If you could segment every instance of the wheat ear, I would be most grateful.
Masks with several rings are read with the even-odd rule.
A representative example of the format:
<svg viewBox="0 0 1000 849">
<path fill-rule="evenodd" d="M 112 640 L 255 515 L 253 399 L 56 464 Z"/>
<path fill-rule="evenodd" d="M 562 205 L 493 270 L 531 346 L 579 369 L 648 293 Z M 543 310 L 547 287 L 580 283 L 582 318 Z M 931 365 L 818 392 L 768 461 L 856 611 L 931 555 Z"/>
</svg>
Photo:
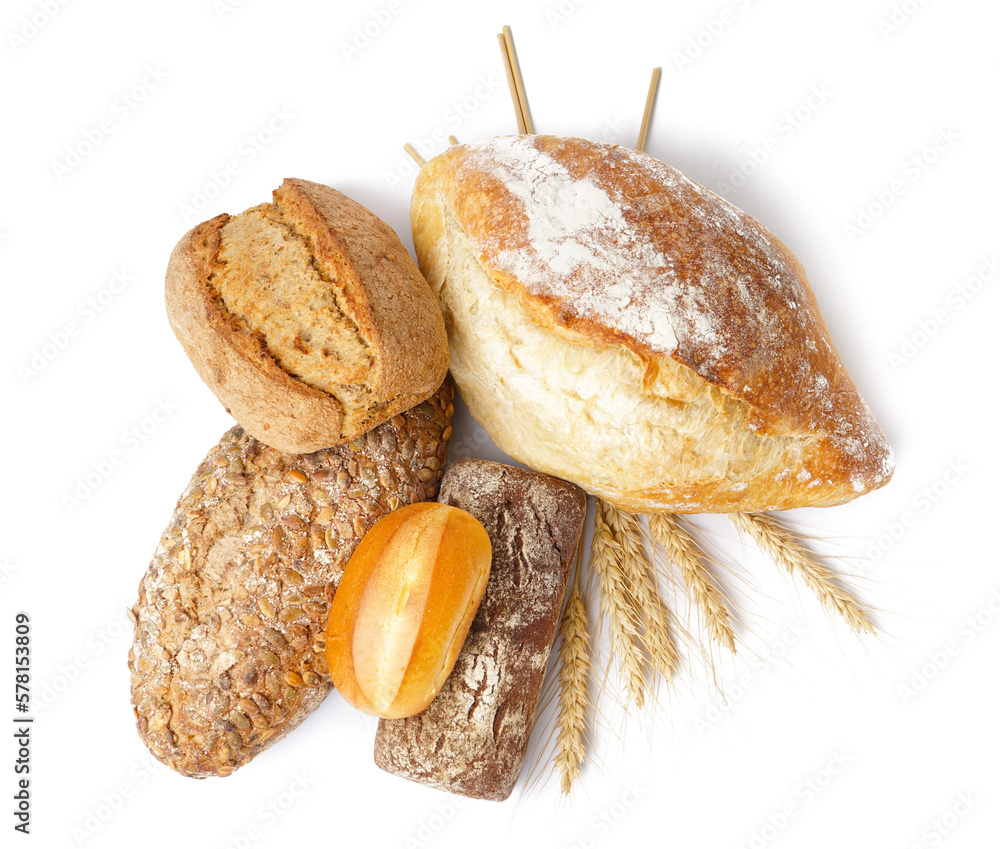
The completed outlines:
<svg viewBox="0 0 1000 849">
<path fill-rule="evenodd" d="M 669 612 L 659 592 L 653 568 L 646 554 L 639 516 L 624 511 L 608 503 L 603 503 L 604 517 L 614 538 L 621 546 L 624 553 L 623 571 L 631 589 L 630 600 L 635 606 L 632 618 L 644 624 L 643 642 L 652 667 L 669 682 L 678 664 L 679 656 L 670 633 L 669 622 Z"/>
<path fill-rule="evenodd" d="M 575 578 L 560 627 L 559 709 L 557 719 L 557 752 L 554 763 L 560 775 L 560 785 L 563 793 L 568 794 L 574 780 L 579 777 L 585 753 L 588 698 L 588 685 L 591 667 L 590 638 L 588 627 L 586 604 L 579 589 L 580 555 L 578 550 Z"/>
<path fill-rule="evenodd" d="M 677 568 L 696 605 L 700 609 L 708 632 L 715 641 L 732 651 L 736 652 L 735 633 L 723 595 L 715 585 L 705 564 L 707 557 L 693 537 L 682 528 L 676 516 L 666 513 L 648 515 L 650 532 L 655 542 L 663 548 L 668 558 Z"/>
<path fill-rule="evenodd" d="M 645 690 L 645 660 L 640 641 L 639 623 L 634 618 L 635 603 L 630 599 L 630 587 L 624 571 L 625 554 L 620 544 L 614 537 L 602 513 L 602 502 L 597 498 L 591 554 L 591 566 L 598 579 L 600 594 L 600 608 L 608 618 L 611 651 L 618 657 L 627 693 L 633 703 L 640 708 L 644 702 Z"/>
<path fill-rule="evenodd" d="M 875 633 L 868 610 L 843 587 L 839 584 L 833 572 L 818 562 L 794 533 L 769 516 L 759 513 L 734 513 L 729 515 L 734 525 L 752 538 L 759 547 L 793 575 L 803 581 L 814 593 L 823 605 L 839 614 L 856 634 Z"/>
</svg>

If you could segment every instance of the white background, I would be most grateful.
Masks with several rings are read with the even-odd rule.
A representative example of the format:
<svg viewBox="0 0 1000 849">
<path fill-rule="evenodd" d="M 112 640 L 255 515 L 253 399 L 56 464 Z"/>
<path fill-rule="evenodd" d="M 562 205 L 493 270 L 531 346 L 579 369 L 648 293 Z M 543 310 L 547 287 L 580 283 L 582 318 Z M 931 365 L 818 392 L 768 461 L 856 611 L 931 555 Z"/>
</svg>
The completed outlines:
<svg viewBox="0 0 1000 849">
<path fill-rule="evenodd" d="M 191 0 L 159 4 L 12 0 L 0 14 L 3 138 L 0 249 L 4 305 L 1 384 L 4 451 L 0 549 L 0 720 L 12 729 L 14 615 L 29 612 L 33 638 L 32 835 L 13 834 L 14 746 L 8 730 L 0 768 L 5 846 L 525 846 L 834 847 L 986 847 L 1000 834 L 997 712 L 1000 610 L 996 547 L 995 355 L 998 275 L 998 7 L 983 0 L 809 3 L 792 0 L 707 0 L 665 4 L 603 0 L 493 4 L 400 0 L 364 4 Z M 860 643 L 716 517 L 695 520 L 726 554 L 743 624 L 739 658 L 716 658 L 713 679 L 694 650 L 678 685 L 660 690 L 660 710 L 625 714 L 605 697 L 591 765 L 569 800 L 562 799 L 542 757 L 506 804 L 468 802 L 380 773 L 370 759 L 374 723 L 333 696 L 292 736 L 228 779 L 196 781 L 179 777 L 149 758 L 134 729 L 125 661 L 132 634 L 124 613 L 187 477 L 230 422 L 188 363 L 166 325 L 161 282 L 170 248 L 192 223 L 264 202 L 285 175 L 327 182 L 385 217 L 409 247 L 408 198 L 414 171 L 400 147 L 407 140 L 437 153 L 450 132 L 465 142 L 516 129 L 494 35 L 512 25 L 537 131 L 635 144 L 650 71 L 662 65 L 663 75 L 648 151 L 733 201 L 778 234 L 803 261 L 842 357 L 896 449 L 898 469 L 890 485 L 845 507 L 792 513 L 880 613 L 881 639 Z M 456 431 L 456 453 L 498 456 L 464 417 Z"/>
</svg>

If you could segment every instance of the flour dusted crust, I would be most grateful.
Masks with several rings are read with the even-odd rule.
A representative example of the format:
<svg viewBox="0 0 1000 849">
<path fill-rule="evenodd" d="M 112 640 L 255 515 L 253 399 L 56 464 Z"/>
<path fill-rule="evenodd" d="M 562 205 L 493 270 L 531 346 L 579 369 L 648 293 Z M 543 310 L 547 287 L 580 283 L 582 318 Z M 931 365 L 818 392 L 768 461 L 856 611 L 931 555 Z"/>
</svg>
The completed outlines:
<svg viewBox="0 0 1000 849">
<path fill-rule="evenodd" d="M 369 210 L 332 188 L 303 180 L 286 179 L 274 193 L 274 201 L 233 216 L 223 214 L 198 225 L 183 236 L 171 255 L 166 276 L 166 307 L 171 326 L 202 379 L 244 428 L 267 445 L 289 453 L 305 453 L 343 443 L 427 398 L 442 382 L 448 366 L 447 343 L 439 306 L 395 232 Z"/>
<path fill-rule="evenodd" d="M 435 498 L 451 432 L 452 389 L 449 381 L 431 398 L 344 445 L 305 455 L 284 454 L 268 447 L 235 426 L 205 457 L 182 495 L 140 585 L 132 615 L 136 632 L 129 656 L 132 698 L 139 734 L 155 756 L 181 774 L 198 778 L 228 775 L 297 727 L 333 689 L 326 667 L 325 636 L 329 604 L 346 563 L 360 539 L 379 518 L 401 505 Z"/>
<path fill-rule="evenodd" d="M 580 139 L 514 135 L 450 148 L 421 169 L 413 193 L 411 217 L 419 265 L 442 305 L 451 348 L 451 371 L 470 411 L 504 452 L 535 469 L 570 480 L 618 506 L 632 511 L 721 512 L 836 505 L 886 484 L 894 467 L 890 448 L 835 351 L 801 265 L 785 246 L 753 219 L 668 166 L 634 150 Z"/>
<path fill-rule="evenodd" d="M 488 461 L 462 458 L 451 465 L 443 478 L 438 501 L 466 510 L 481 521 L 492 541 L 493 559 L 487 588 L 455 666 L 440 692 L 425 710 L 406 719 L 380 721 L 375 744 L 375 763 L 384 770 L 446 791 L 499 802 L 509 797 L 521 772 L 565 595 L 571 566 L 582 534 L 586 510 L 586 494 L 573 484 L 531 471 Z"/>
</svg>

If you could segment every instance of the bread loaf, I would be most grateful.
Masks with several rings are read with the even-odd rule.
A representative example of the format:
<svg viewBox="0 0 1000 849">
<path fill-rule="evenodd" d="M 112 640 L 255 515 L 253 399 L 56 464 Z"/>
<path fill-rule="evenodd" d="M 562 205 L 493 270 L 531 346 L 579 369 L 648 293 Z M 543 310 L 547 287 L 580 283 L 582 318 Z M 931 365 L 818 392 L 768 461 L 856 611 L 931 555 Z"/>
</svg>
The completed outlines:
<svg viewBox="0 0 1000 849">
<path fill-rule="evenodd" d="M 222 214 L 193 228 L 179 241 L 170 258 L 166 278 L 166 307 L 172 328 L 202 379 L 248 433 L 270 446 L 291 453 L 311 452 L 343 443 L 430 396 L 444 380 L 448 362 L 447 344 L 439 308 L 424 279 L 394 232 L 369 210 L 332 188 L 302 180 L 286 179 L 274 193 L 274 201 L 233 216 Z"/>
<path fill-rule="evenodd" d="M 378 518 L 402 505 L 435 497 L 451 431 L 452 391 L 448 382 L 428 400 L 342 446 L 305 455 L 284 454 L 262 444 L 239 427 L 231 429 L 201 463 L 179 501 L 141 583 L 133 613 L 135 636 L 129 656 L 132 698 L 139 734 L 157 758 L 182 774 L 195 777 L 229 774 L 288 733 L 316 708 L 331 689 L 324 644 L 329 603 L 343 569 L 359 540 Z"/>
<path fill-rule="evenodd" d="M 548 660 L 558 627 L 571 565 L 581 538 L 586 511 L 586 496 L 577 486 L 531 471 L 482 460 L 462 459 L 451 464 L 442 482 L 439 501 L 469 511 L 484 525 L 492 541 L 493 561 L 486 591 L 450 677 L 426 710 L 405 719 L 380 721 L 375 742 L 375 762 L 383 770 L 445 790 L 476 798 L 501 801 L 510 796 L 523 765 Z"/>
<path fill-rule="evenodd" d="M 756 221 L 666 165 L 634 150 L 580 139 L 518 135 L 451 147 L 420 170 L 410 208 L 418 264 L 441 302 L 451 347 L 451 370 L 468 409 L 503 451 L 529 467 L 575 482 L 605 500 L 630 511 L 713 512 L 756 511 L 840 504 L 887 483 L 894 467 L 890 447 L 836 353 L 800 263 L 780 241 Z"/>
<path fill-rule="evenodd" d="M 485 590 L 491 563 L 491 541 L 481 523 L 464 510 L 439 503 L 425 502 L 403 506 L 380 519 L 361 541 L 347 565 L 331 605 L 326 640 L 329 673 L 336 689 L 351 705 L 367 713 L 396 719 L 419 713 L 433 700 L 451 671 Z"/>
</svg>

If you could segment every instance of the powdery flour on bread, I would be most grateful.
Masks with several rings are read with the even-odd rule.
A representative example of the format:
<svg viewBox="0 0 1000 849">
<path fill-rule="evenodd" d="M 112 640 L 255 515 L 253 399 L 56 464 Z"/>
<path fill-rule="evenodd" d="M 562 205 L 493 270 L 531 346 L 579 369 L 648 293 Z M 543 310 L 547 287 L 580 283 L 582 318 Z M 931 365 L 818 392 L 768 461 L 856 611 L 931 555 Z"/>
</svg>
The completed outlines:
<svg viewBox="0 0 1000 849">
<path fill-rule="evenodd" d="M 625 510 L 688 512 L 767 510 L 841 503 L 883 485 L 892 474 L 892 452 L 836 352 L 801 264 L 782 242 L 757 221 L 663 163 L 636 151 L 581 139 L 523 134 L 452 147 L 423 167 L 413 191 L 412 222 L 419 263 L 446 313 L 454 377 L 471 412 L 502 450 L 530 467 L 574 482 Z"/>
</svg>

